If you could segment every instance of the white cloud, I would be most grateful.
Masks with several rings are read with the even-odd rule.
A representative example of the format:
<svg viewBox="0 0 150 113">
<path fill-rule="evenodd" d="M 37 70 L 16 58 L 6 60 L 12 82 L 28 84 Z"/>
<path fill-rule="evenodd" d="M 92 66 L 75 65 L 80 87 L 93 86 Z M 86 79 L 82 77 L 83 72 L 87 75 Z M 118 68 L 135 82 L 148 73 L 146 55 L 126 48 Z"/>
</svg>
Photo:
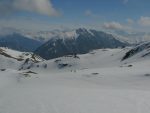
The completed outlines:
<svg viewBox="0 0 150 113">
<path fill-rule="evenodd" d="M 6 1 L 7 0 L 4 0 L 0 1 L 0 14 L 13 14 L 15 12 L 22 11 L 26 11 L 34 13 L 43 14 L 41 15 L 55 16 L 59 15 L 58 11 L 56 11 L 51 2 L 49 1 L 51 0 L 16 0 L 10 1 L 12 0 Z"/>
<path fill-rule="evenodd" d="M 10 28 L 22 30 L 37 31 L 44 31 L 44 30 L 46 31 L 50 30 L 57 29 L 61 28 L 61 25 L 60 24 L 56 24 L 50 23 L 46 21 L 42 21 L 37 19 L 33 19 L 21 18 L 15 18 L 11 19 L 1 19 L 0 22 L 0 28 L 2 28 L 4 32 L 5 28 Z M 0 32 L 2 32 L 1 29 Z"/>
<path fill-rule="evenodd" d="M 86 10 L 85 13 L 86 16 L 90 16 L 93 15 L 92 11 L 90 10 Z"/>
<path fill-rule="evenodd" d="M 149 27 L 150 25 L 150 17 L 144 17 L 142 16 L 138 21 L 139 25 L 146 27 Z"/>
<path fill-rule="evenodd" d="M 104 23 L 103 28 L 107 29 L 116 30 L 121 30 L 125 29 L 125 26 L 124 26 L 117 22 L 107 22 L 109 23 Z"/>
<path fill-rule="evenodd" d="M 127 20 L 128 24 L 132 25 L 133 23 L 134 25 L 134 20 L 133 20 L 129 18 Z"/>
<path fill-rule="evenodd" d="M 127 4 L 129 1 L 130 0 L 123 0 L 123 4 Z"/>
<path fill-rule="evenodd" d="M 89 17 L 96 18 L 100 18 L 100 15 L 94 13 L 90 10 L 86 10 L 84 14 Z"/>
</svg>

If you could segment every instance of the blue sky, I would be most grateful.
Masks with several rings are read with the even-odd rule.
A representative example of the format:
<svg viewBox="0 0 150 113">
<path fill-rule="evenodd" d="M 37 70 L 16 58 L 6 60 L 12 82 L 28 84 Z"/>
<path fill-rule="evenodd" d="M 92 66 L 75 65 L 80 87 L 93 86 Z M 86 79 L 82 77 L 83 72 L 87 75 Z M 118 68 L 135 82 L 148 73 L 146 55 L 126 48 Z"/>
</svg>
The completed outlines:
<svg viewBox="0 0 150 113">
<path fill-rule="evenodd" d="M 83 22 L 86 20 L 91 21 L 92 19 L 94 20 L 95 18 L 89 18 L 85 15 L 85 11 L 90 10 L 93 15 L 97 15 L 97 21 L 101 22 L 102 21 L 114 21 L 125 22 L 127 18 L 136 19 L 140 18 L 142 16 L 150 16 L 150 12 L 149 14 L 150 8 L 150 0 L 62 0 L 62 2 L 59 0 L 52 1 L 56 7 L 57 8 L 61 10 L 62 10 L 64 19 L 68 20 L 71 21 L 69 20 L 75 21 L 73 20 L 78 20 L 78 22 Z"/>
<path fill-rule="evenodd" d="M 40 1 L 42 0 L 19 0 L 13 0 L 16 2 L 14 3 L 10 0 L 3 0 L 1 1 L 0 2 L 0 8 L 4 10 L 0 12 L 0 25 L 6 26 L 5 25 L 5 20 L 10 26 L 14 26 L 16 24 L 22 26 L 31 28 L 36 28 L 39 26 L 42 28 L 48 29 L 55 26 L 60 27 L 58 26 L 70 27 L 87 26 L 93 28 L 117 29 L 132 29 L 149 30 L 150 26 L 150 0 L 50 0 L 52 1 L 47 0 L 43 0 L 43 2 Z M 6 4 L 7 9 L 3 8 Z M 29 1 L 30 3 L 30 1 L 33 1 L 30 6 Z M 7 1 L 7 3 L 3 3 Z M 25 3 L 23 2 L 26 1 Z M 22 5 L 25 4 L 27 5 Z"/>
</svg>

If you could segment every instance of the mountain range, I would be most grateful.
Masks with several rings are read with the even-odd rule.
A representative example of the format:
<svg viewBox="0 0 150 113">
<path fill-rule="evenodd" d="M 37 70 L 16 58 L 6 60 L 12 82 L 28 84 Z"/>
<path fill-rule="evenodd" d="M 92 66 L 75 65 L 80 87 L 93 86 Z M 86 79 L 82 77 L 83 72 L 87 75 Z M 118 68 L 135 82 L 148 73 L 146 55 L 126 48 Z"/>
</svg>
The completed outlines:
<svg viewBox="0 0 150 113">
<path fill-rule="evenodd" d="M 35 35 L 34 35 L 31 33 L 25 33 L 21 31 L 17 31 L 15 28 L 14 34 L 11 28 L 7 31 L 11 33 L 10 34 L 0 35 L 0 47 L 8 47 L 8 48 L 20 51 L 33 52 L 34 52 L 39 55 L 45 59 L 50 59 L 60 57 L 65 55 L 74 54 L 82 54 L 87 53 L 92 50 L 96 49 L 105 48 L 110 48 L 123 47 L 129 44 L 123 40 L 117 38 L 110 34 L 100 31 L 93 30 L 89 30 L 84 28 L 79 28 L 79 29 L 64 31 L 56 30 L 49 32 L 39 32 Z"/>
<path fill-rule="evenodd" d="M 81 28 L 70 32 L 64 32 L 63 34 L 56 37 L 51 38 L 50 40 L 35 50 L 35 54 L 39 55 L 45 59 L 51 59 L 59 57 L 66 55 L 84 54 L 95 49 L 108 48 L 112 48 L 123 47 L 128 45 L 128 43 L 120 41 L 121 40 L 116 39 L 113 35 L 105 33 L 105 32 L 93 30 L 88 30 L 83 28 L 82 30 Z"/>
</svg>

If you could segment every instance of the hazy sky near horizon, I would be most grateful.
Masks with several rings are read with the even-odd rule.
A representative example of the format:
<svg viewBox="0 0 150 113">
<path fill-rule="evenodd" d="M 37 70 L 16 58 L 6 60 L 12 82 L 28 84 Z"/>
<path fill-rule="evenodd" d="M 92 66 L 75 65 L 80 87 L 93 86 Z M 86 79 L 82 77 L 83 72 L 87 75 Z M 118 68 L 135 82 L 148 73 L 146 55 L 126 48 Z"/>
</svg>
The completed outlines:
<svg viewBox="0 0 150 113">
<path fill-rule="evenodd" d="M 99 28 L 105 29 L 116 30 L 130 30 L 132 29 L 149 31 L 150 29 L 150 0 L 1 0 L 0 3 L 0 26 L 3 27 L 12 27 L 30 29 L 50 29 L 62 27 L 60 28 L 84 27 Z"/>
</svg>

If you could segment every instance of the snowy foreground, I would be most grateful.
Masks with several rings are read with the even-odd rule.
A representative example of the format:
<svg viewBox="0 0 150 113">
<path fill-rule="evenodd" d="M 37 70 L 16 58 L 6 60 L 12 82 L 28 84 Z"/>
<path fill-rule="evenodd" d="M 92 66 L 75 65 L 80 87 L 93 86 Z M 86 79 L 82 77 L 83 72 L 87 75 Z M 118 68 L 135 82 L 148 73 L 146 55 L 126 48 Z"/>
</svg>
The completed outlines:
<svg viewBox="0 0 150 113">
<path fill-rule="evenodd" d="M 79 55 L 80 59 L 74 58 L 60 58 L 48 61 L 44 61 L 44 63 L 47 63 L 47 68 L 42 68 L 43 62 L 39 64 L 39 69 L 36 66 L 28 70 L 17 71 L 17 70 L 8 68 L 4 71 L 0 71 L 0 113 L 150 113 L 150 61 L 148 57 L 142 58 L 137 55 L 133 60 L 132 58 L 125 61 L 120 61 L 123 56 L 127 50 L 115 49 L 113 50 L 110 49 L 106 50 L 98 50 L 92 53 L 84 55 Z M 71 64 L 69 67 L 61 68 L 57 68 L 57 63 L 61 62 Z"/>
</svg>

